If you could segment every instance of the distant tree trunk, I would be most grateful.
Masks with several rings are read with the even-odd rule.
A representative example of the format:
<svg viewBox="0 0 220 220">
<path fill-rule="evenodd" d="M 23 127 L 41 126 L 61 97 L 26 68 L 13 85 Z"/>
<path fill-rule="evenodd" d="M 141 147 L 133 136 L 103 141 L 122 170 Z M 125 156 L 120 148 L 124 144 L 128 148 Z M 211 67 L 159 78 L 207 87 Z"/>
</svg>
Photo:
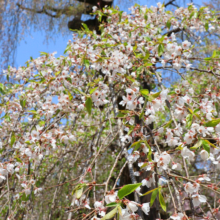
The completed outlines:
<svg viewBox="0 0 220 220">
<path fill-rule="evenodd" d="M 99 27 L 100 23 L 107 21 L 105 17 L 102 18 L 101 22 L 98 21 L 96 17 L 93 19 L 89 19 L 85 21 L 82 21 L 81 18 L 77 17 L 75 17 L 70 21 L 68 23 L 68 28 L 73 30 L 76 29 L 80 30 L 82 27 L 82 23 L 85 23 L 91 31 L 92 30 L 96 30 L 97 33 L 100 34 Z M 86 0 L 85 3 L 88 3 L 92 9 L 93 6 L 97 6 L 97 7 L 102 9 L 103 8 L 107 5 L 108 6 L 112 6 L 113 2 L 113 0 Z M 87 14 L 89 14 L 93 11 L 91 10 L 86 10 L 85 13 Z M 78 0 L 81 2 L 85 2 L 83 0 Z"/>
</svg>

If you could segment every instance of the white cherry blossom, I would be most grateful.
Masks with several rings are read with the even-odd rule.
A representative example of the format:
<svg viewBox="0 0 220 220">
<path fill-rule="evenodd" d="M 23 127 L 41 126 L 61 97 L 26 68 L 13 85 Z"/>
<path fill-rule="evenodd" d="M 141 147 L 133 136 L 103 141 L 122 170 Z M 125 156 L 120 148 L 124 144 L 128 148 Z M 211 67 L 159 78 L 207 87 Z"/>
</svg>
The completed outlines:
<svg viewBox="0 0 220 220">
<path fill-rule="evenodd" d="M 207 200 L 206 196 L 197 194 L 193 195 L 192 196 L 193 201 L 192 199 L 193 202 L 193 205 L 196 207 L 200 205 L 202 203 L 206 203 L 207 201 Z"/>
</svg>

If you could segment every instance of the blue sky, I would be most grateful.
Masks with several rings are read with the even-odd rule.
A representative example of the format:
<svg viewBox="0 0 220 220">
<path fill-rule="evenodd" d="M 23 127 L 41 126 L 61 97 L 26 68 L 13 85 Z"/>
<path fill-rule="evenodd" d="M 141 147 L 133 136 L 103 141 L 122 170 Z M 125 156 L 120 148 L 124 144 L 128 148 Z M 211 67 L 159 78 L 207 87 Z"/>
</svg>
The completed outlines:
<svg viewBox="0 0 220 220">
<path fill-rule="evenodd" d="M 68 35 L 64 36 L 61 35 L 59 36 L 56 35 L 56 38 L 48 44 L 44 43 L 46 37 L 42 31 L 34 31 L 36 32 L 32 32 L 32 36 L 28 36 L 24 39 L 26 40 L 21 41 L 17 48 L 15 62 L 15 67 L 18 67 L 24 65 L 26 61 L 30 59 L 30 57 L 36 58 L 40 56 L 40 52 L 46 52 L 51 53 L 55 51 L 57 51 L 57 56 L 62 55 L 66 47 L 67 43 L 69 39 L 72 39 L 72 34 L 70 31 Z M 144 5 L 147 3 L 147 6 L 156 5 L 157 2 L 162 2 L 164 1 L 140 0 L 135 0 L 137 1 L 129 0 L 115 0 L 113 5 L 118 5 L 122 11 L 123 10 L 128 11 L 129 7 L 136 3 Z M 185 2 L 185 5 L 189 2 L 191 1 L 189 0 L 177 0 L 177 2 Z M 196 3 L 200 5 L 204 1 L 197 0 L 193 2 Z M 170 0 L 165 0 L 165 3 L 169 1 Z"/>
</svg>

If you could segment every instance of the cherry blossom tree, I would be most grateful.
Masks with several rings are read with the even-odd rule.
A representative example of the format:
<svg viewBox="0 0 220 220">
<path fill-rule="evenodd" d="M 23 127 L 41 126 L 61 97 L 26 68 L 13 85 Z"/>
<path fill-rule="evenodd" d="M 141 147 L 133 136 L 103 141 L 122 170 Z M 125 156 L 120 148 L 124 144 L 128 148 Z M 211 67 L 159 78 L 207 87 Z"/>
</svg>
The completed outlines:
<svg viewBox="0 0 220 220">
<path fill-rule="evenodd" d="M 197 9 L 192 3 L 186 8 L 178 8 L 174 12 L 166 10 L 164 4 L 158 3 L 156 8 L 136 5 L 131 8 L 129 14 L 119 10 L 107 7 L 102 10 L 93 9 L 98 19 L 107 18 L 107 22 L 100 25 L 100 35 L 83 24 L 84 30 L 73 33 L 73 40 L 68 42 L 65 52 L 66 56 L 55 57 L 55 53 L 42 53 L 39 58 L 28 60 L 24 66 L 18 68 L 10 67 L 4 71 L 8 81 L 0 85 L 0 110 L 1 114 L 0 137 L 1 156 L 0 167 L 0 196 L 1 210 L 0 214 L 2 219 L 88 219 L 96 220 L 117 219 L 123 220 L 132 219 L 170 219 L 174 220 L 203 219 L 219 219 L 219 208 L 220 130 L 219 101 L 220 93 L 219 50 L 210 51 L 209 57 L 200 50 L 207 46 L 200 36 L 207 35 L 212 39 L 220 32 L 219 21 L 216 13 L 205 7 Z M 182 79 L 167 88 L 163 76 L 168 72 L 175 72 Z M 10 84 L 10 77 L 16 82 Z M 123 183 L 124 178 L 129 179 Z"/>
</svg>

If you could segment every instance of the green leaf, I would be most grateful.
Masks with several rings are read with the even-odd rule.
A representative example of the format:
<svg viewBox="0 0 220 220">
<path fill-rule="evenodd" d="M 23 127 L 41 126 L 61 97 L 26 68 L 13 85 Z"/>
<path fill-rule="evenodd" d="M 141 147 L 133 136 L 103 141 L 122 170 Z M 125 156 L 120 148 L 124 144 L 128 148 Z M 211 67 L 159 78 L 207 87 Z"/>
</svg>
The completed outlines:
<svg viewBox="0 0 220 220">
<path fill-rule="evenodd" d="M 138 183 L 134 184 L 130 184 L 126 185 L 123 187 L 118 191 L 118 195 L 119 199 L 121 199 L 135 191 L 138 187 L 142 185 L 142 183 Z"/>
<path fill-rule="evenodd" d="M 159 202 L 163 210 L 166 212 L 166 205 L 163 197 L 160 191 L 159 192 Z"/>
<path fill-rule="evenodd" d="M 76 199 L 78 196 L 80 198 L 82 194 L 83 190 L 83 186 L 84 187 L 87 185 L 85 183 L 81 183 L 79 184 L 73 189 L 72 194 L 72 196 L 75 192 Z"/>
<path fill-rule="evenodd" d="M 198 12 L 195 12 L 194 14 L 194 18 L 198 18 Z"/>
<path fill-rule="evenodd" d="M 114 202 L 107 204 L 106 207 L 114 207 L 118 205 L 118 203 Z"/>
<path fill-rule="evenodd" d="M 144 67 L 142 66 L 141 66 L 137 68 L 136 73 L 137 75 L 141 74 L 142 71 Z"/>
<path fill-rule="evenodd" d="M 83 191 L 83 187 L 81 188 L 77 190 L 76 189 L 75 195 L 78 200 L 82 195 Z"/>
<path fill-rule="evenodd" d="M 88 97 L 86 100 L 85 104 L 87 111 L 89 114 L 90 116 L 91 112 L 92 106 L 92 101 L 91 97 Z"/>
<path fill-rule="evenodd" d="M 48 57 L 48 53 L 44 52 L 40 52 L 40 55 L 43 56 L 44 55 Z"/>
<path fill-rule="evenodd" d="M 215 148 L 217 148 L 214 144 L 207 140 L 205 140 L 209 145 Z"/>
<path fill-rule="evenodd" d="M 150 41 L 153 40 L 149 37 L 144 37 L 145 41 Z"/>
<path fill-rule="evenodd" d="M 113 210 L 108 213 L 102 218 L 100 219 L 103 220 L 109 219 L 113 218 L 116 213 L 117 213 L 118 207 L 116 206 Z"/>
<path fill-rule="evenodd" d="M 67 45 L 66 50 L 65 48 L 64 54 L 67 54 L 65 53 L 71 49 L 71 45 Z"/>
<path fill-rule="evenodd" d="M 205 127 L 213 127 L 217 126 L 220 122 L 220 119 L 216 119 L 212 120 L 204 124 Z"/>
<path fill-rule="evenodd" d="M 199 140 L 194 146 L 189 149 L 193 150 L 197 150 L 196 149 L 201 147 L 203 143 L 202 140 Z"/>
<path fill-rule="evenodd" d="M 209 24 L 207 22 L 205 25 L 205 29 L 207 32 L 209 28 Z"/>
<path fill-rule="evenodd" d="M 5 91 L 5 87 L 1 82 L 0 84 L 0 92 L 3 94 L 7 93 Z"/>
<path fill-rule="evenodd" d="M 205 151 L 206 150 L 210 155 L 210 147 L 209 143 L 205 140 L 202 140 L 202 144 Z"/>
<path fill-rule="evenodd" d="M 144 16 L 144 17 L 147 22 L 148 19 L 147 12 Z"/>
<path fill-rule="evenodd" d="M 149 150 L 147 157 L 148 161 L 152 161 L 152 156 L 151 158 L 152 152 L 150 145 L 148 148 Z"/>
<path fill-rule="evenodd" d="M 167 21 L 166 25 L 169 30 L 171 26 L 171 22 L 169 21 Z"/>
<path fill-rule="evenodd" d="M 126 114 L 124 114 L 120 111 L 117 115 L 117 117 L 121 117 L 119 118 L 125 117 Z"/>
<path fill-rule="evenodd" d="M 160 189 L 159 188 L 155 188 L 151 190 L 146 192 L 147 193 L 145 193 L 140 196 L 144 196 L 149 194 L 155 191 L 156 190 Z"/>
<path fill-rule="evenodd" d="M 138 141 L 133 143 L 129 148 L 130 149 L 135 147 L 135 150 L 137 148 L 138 149 L 141 145 L 142 140 L 140 140 Z"/>
<path fill-rule="evenodd" d="M 33 110 L 29 110 L 31 111 L 26 111 L 33 114 L 38 114 L 37 111 Z"/>
<path fill-rule="evenodd" d="M 21 197 L 21 200 L 24 201 L 28 201 L 29 200 L 29 196 L 24 193 L 23 193 Z"/>
<path fill-rule="evenodd" d="M 69 97 L 70 102 L 73 98 L 72 94 L 67 90 L 67 93 Z"/>
<path fill-rule="evenodd" d="M 171 125 L 172 121 L 171 119 L 168 123 L 167 121 L 167 124 L 162 127 L 167 128 Z"/>
<path fill-rule="evenodd" d="M 89 60 L 85 59 L 84 58 L 83 62 L 86 68 L 87 69 L 88 69 L 90 65 Z"/>
<path fill-rule="evenodd" d="M 141 89 L 140 92 L 145 98 L 148 98 L 149 90 L 145 89 Z"/>
<path fill-rule="evenodd" d="M 26 104 L 26 100 L 20 100 L 20 104 L 22 107 L 23 108 L 24 108 Z"/>
<path fill-rule="evenodd" d="M 177 148 L 174 149 L 177 150 L 182 150 L 183 149 L 182 145 L 184 144 L 180 144 Z"/>
<path fill-rule="evenodd" d="M 193 114 L 193 110 L 189 108 L 188 109 L 191 114 Z"/>
<path fill-rule="evenodd" d="M 216 56 L 216 50 L 214 50 L 213 53 L 212 58 L 215 58 Z"/>
<path fill-rule="evenodd" d="M 193 111 L 194 114 L 198 112 L 199 111 L 201 110 L 198 108 Z"/>
<path fill-rule="evenodd" d="M 61 71 L 57 71 L 55 74 L 55 76 L 59 75 Z"/>
<path fill-rule="evenodd" d="M 144 115 L 146 107 L 148 100 L 146 97 L 144 104 L 141 114 L 139 115 L 139 119 L 141 119 Z"/>
<path fill-rule="evenodd" d="M 189 19 L 191 19 L 194 15 L 195 12 L 192 12 L 190 15 Z"/>
<path fill-rule="evenodd" d="M 78 89 L 75 88 L 74 91 L 79 93 L 83 95 L 88 98 L 91 97 L 89 96 L 83 92 Z"/>
<path fill-rule="evenodd" d="M 122 215 L 122 211 L 121 206 L 118 205 L 117 208 L 118 206 L 118 211 L 120 215 L 121 217 Z"/>
<path fill-rule="evenodd" d="M 191 127 L 192 123 L 193 115 L 192 114 L 188 114 L 186 118 L 186 127 L 189 128 Z"/>
<path fill-rule="evenodd" d="M 90 90 L 90 94 L 92 94 L 96 91 L 98 87 L 96 87 Z"/>
<path fill-rule="evenodd" d="M 155 93 L 153 93 L 149 94 L 149 99 L 148 99 L 150 102 L 159 97 L 161 92 L 162 91 Z"/>
<path fill-rule="evenodd" d="M 153 190 L 152 196 L 151 194 L 150 206 L 152 206 L 157 196 L 159 190 L 157 188 L 154 192 Z"/>
<path fill-rule="evenodd" d="M 136 43 L 134 47 L 133 48 L 134 53 L 135 52 L 137 48 L 137 44 Z"/>
<path fill-rule="evenodd" d="M 16 138 L 14 132 L 13 132 L 11 136 L 11 140 L 10 145 L 12 147 L 16 140 Z"/>
<path fill-rule="evenodd" d="M 20 158 L 16 156 L 15 158 L 17 162 L 23 163 L 21 159 Z"/>
<path fill-rule="evenodd" d="M 163 54 L 164 50 L 164 45 L 163 44 L 159 44 L 158 49 L 158 55 L 161 56 Z"/>
<path fill-rule="evenodd" d="M 86 31 L 90 31 L 89 30 L 88 26 L 84 23 L 82 23 L 82 25 Z"/>
<path fill-rule="evenodd" d="M 145 163 L 140 167 L 141 169 L 145 167 L 150 163 L 147 162 Z"/>
</svg>

